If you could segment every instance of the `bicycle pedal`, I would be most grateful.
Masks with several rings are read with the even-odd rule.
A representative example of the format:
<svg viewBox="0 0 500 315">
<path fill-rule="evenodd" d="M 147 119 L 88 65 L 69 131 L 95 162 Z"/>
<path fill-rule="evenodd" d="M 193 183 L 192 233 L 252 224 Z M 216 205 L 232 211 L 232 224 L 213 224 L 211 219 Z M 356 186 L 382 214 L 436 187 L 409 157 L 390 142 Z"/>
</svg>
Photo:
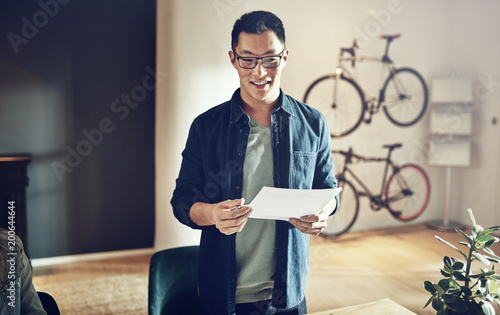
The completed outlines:
<svg viewBox="0 0 500 315">
<path fill-rule="evenodd" d="M 365 119 L 365 123 L 368 124 L 372 123 L 371 122 L 371 118 L 367 118 L 369 119 Z"/>
</svg>

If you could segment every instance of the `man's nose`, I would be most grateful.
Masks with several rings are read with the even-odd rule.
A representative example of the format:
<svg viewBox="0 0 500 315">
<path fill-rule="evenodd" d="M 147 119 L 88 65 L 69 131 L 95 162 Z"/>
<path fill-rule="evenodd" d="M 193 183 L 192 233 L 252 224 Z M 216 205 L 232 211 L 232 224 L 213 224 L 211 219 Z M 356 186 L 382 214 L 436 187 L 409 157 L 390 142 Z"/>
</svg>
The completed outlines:
<svg viewBox="0 0 500 315">
<path fill-rule="evenodd" d="M 267 74 L 267 69 L 263 66 L 262 61 L 262 59 L 258 59 L 260 60 L 257 60 L 257 64 L 255 68 L 253 70 L 257 75 L 262 76 L 266 74 Z"/>
</svg>

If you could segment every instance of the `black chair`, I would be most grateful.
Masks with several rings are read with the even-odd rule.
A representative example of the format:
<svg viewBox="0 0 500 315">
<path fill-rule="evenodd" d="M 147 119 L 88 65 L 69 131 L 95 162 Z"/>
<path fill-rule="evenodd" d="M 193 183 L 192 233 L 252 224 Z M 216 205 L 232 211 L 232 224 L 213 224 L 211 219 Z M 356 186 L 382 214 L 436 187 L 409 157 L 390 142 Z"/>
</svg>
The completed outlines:
<svg viewBox="0 0 500 315">
<path fill-rule="evenodd" d="M 37 291 L 39 292 L 37 292 L 43 307 L 47 314 L 48 315 L 60 315 L 59 309 L 57 304 L 55 300 L 50 294 L 43 292 Z"/>
<path fill-rule="evenodd" d="M 166 314 L 173 315 L 177 314 L 188 315 L 197 315 L 202 314 L 202 310 L 198 295 L 198 258 L 199 246 L 187 246 L 163 250 L 155 253 L 152 257 L 150 262 L 149 279 L 148 306 L 148 311 L 150 315 L 161 315 Z"/>
</svg>

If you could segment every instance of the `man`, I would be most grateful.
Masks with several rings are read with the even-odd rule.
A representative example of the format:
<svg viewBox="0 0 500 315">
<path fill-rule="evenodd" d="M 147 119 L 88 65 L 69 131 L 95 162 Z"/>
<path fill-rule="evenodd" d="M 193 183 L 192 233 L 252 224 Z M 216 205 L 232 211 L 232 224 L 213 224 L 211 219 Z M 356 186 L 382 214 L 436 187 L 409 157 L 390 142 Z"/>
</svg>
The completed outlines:
<svg viewBox="0 0 500 315">
<path fill-rule="evenodd" d="M 253 209 L 242 205 L 250 203 L 263 186 L 300 189 L 334 188 L 337 184 L 333 171 L 330 144 L 330 134 L 324 117 L 317 111 L 283 93 L 280 88 L 281 73 L 288 60 L 289 52 L 285 45 L 285 33 L 281 20 L 270 12 L 254 11 L 244 15 L 235 23 L 232 33 L 232 49 L 229 53 L 230 61 L 239 74 L 240 87 L 229 101 L 213 108 L 197 117 L 191 126 L 176 187 L 171 201 L 175 215 L 179 221 L 193 228 L 202 229 L 199 268 L 199 296 L 208 314 L 306 314 L 305 292 L 309 261 L 309 235 L 318 235 L 325 228 L 329 213 L 324 212 L 287 221 L 260 220 L 249 218 Z"/>
</svg>

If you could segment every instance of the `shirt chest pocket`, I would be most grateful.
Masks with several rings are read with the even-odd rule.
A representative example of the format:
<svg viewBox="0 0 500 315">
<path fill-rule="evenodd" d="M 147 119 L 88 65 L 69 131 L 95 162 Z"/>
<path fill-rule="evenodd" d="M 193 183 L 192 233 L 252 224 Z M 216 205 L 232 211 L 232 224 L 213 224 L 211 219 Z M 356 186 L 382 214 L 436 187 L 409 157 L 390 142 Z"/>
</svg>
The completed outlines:
<svg viewBox="0 0 500 315">
<path fill-rule="evenodd" d="M 294 151 L 291 153 L 290 170 L 290 181 L 291 185 L 290 188 L 299 189 L 310 189 L 312 188 L 316 162 L 317 158 L 317 152 Z"/>
</svg>

